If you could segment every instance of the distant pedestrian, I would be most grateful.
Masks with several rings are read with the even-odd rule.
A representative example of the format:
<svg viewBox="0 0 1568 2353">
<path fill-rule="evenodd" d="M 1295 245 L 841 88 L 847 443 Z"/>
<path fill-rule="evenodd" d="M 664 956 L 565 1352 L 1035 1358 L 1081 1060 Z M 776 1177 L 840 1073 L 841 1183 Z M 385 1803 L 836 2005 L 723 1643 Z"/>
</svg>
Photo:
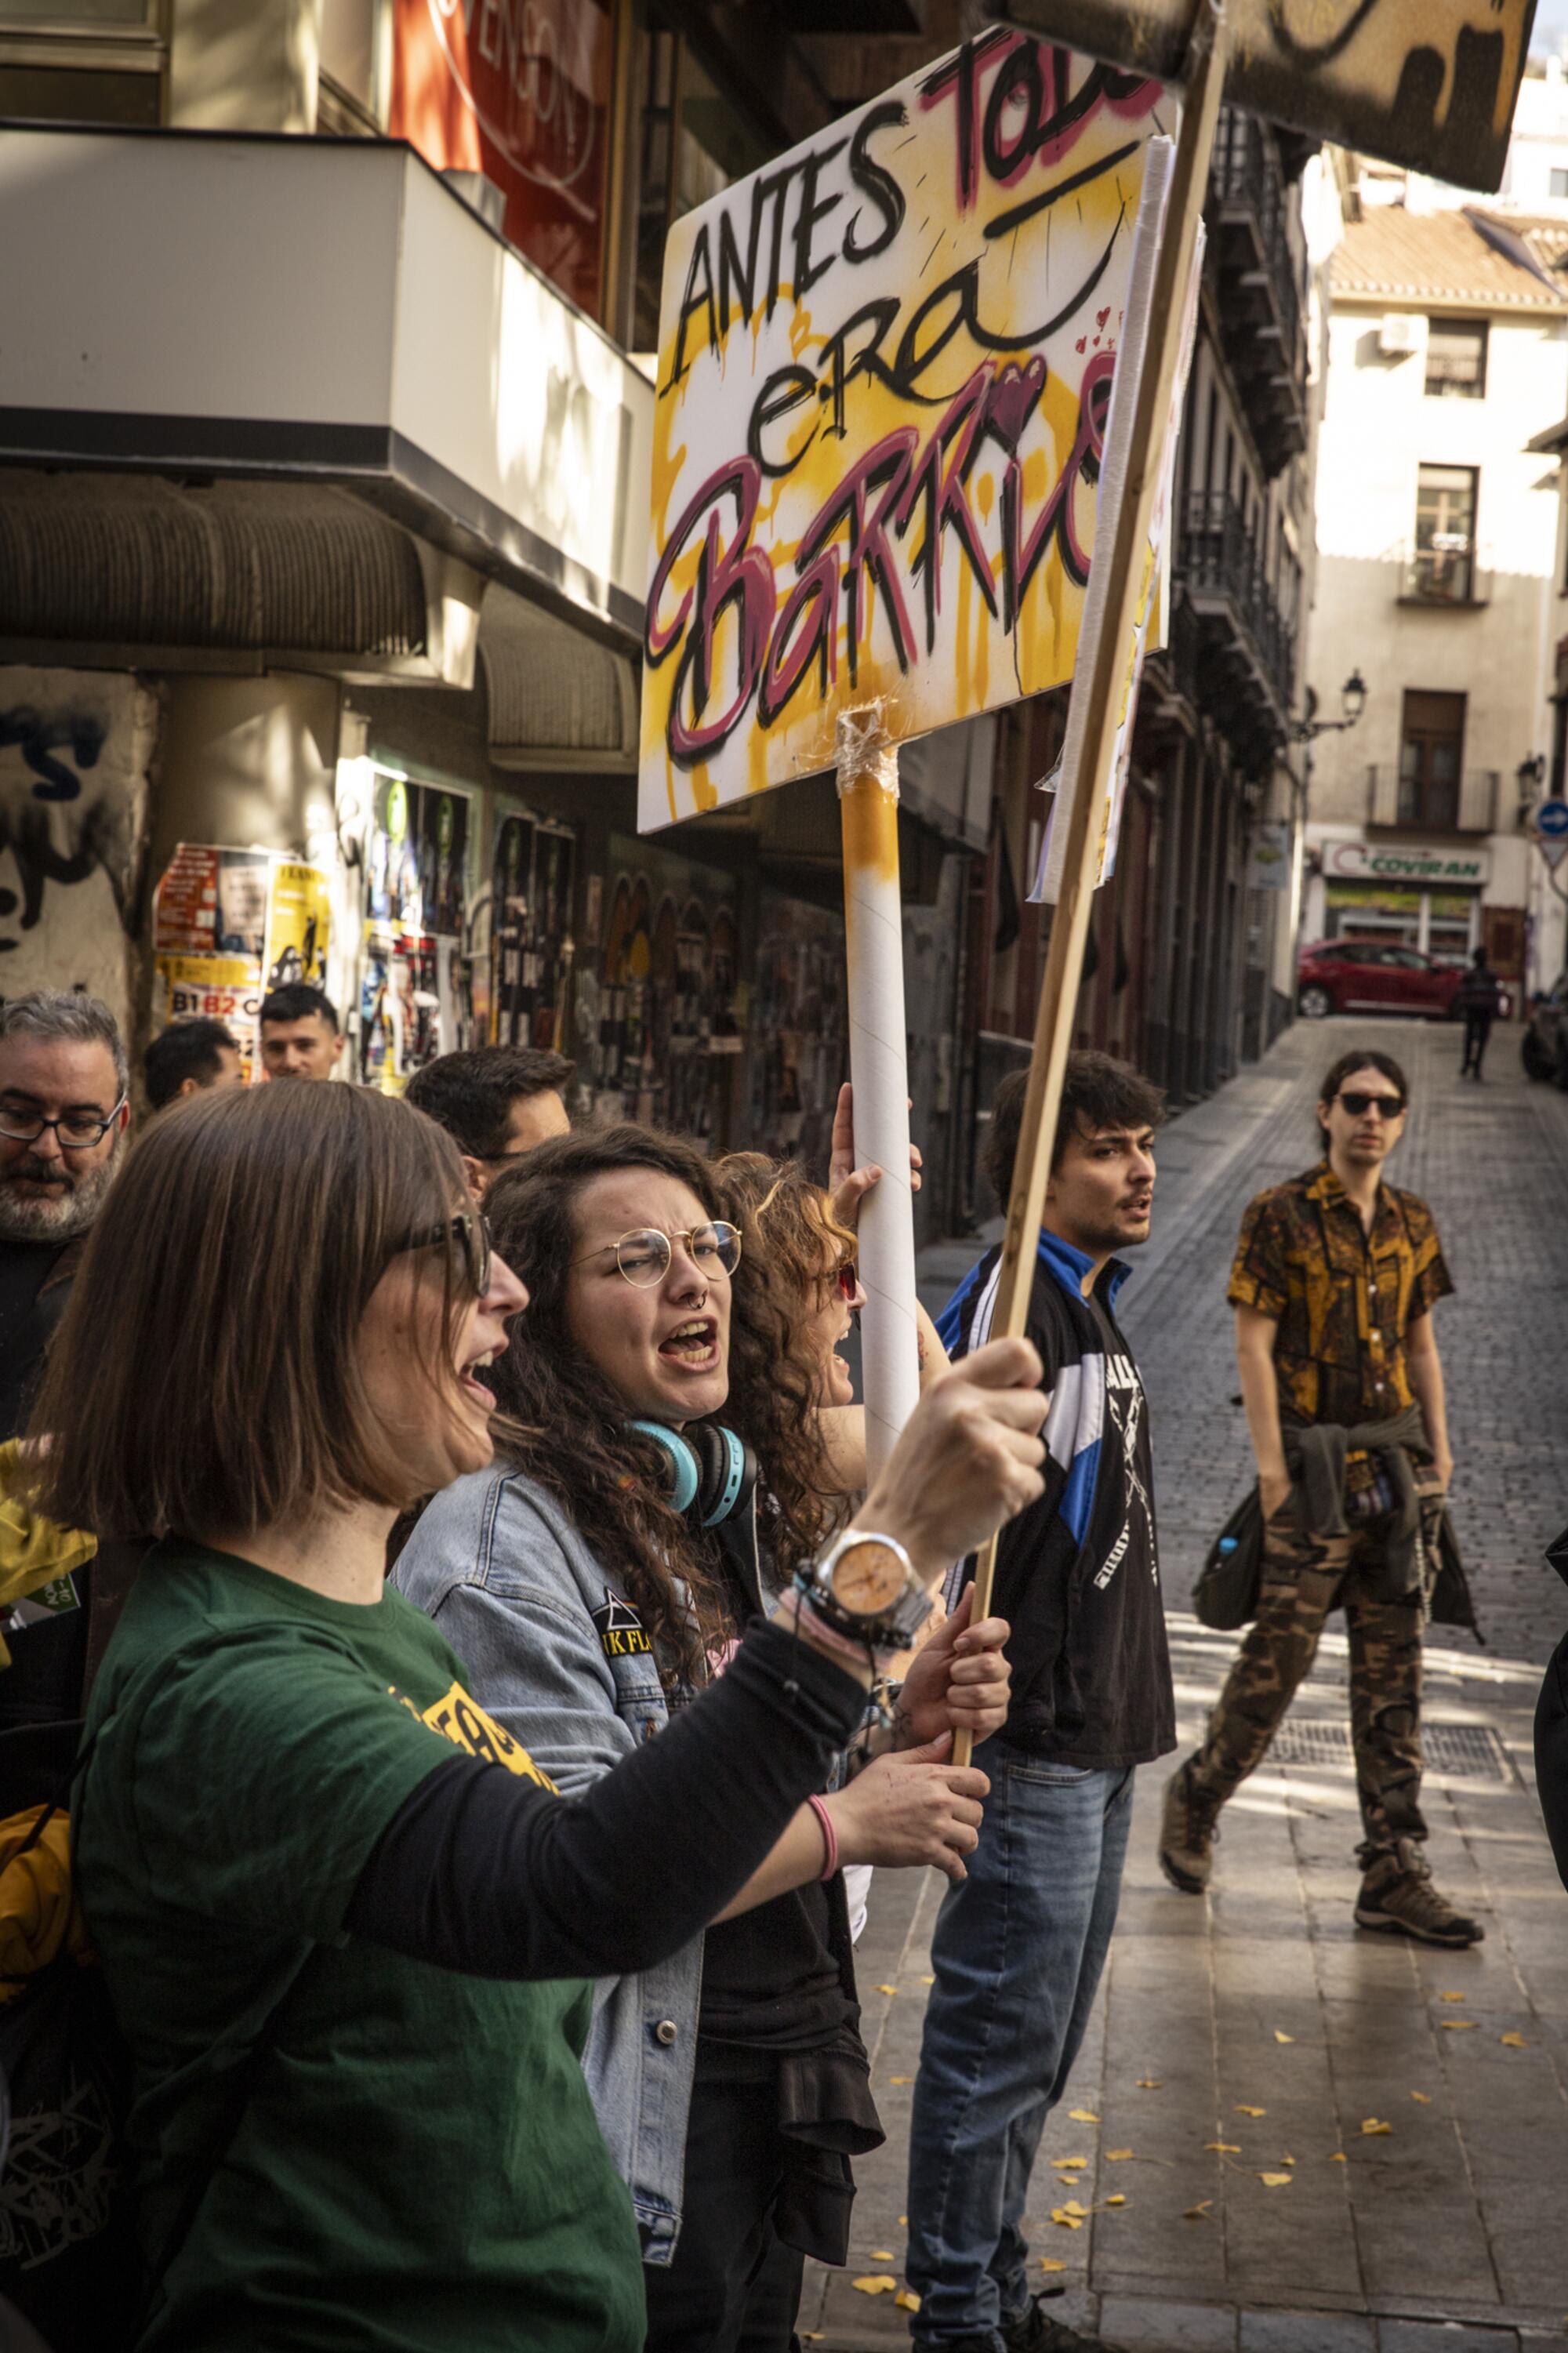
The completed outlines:
<svg viewBox="0 0 1568 2353">
<path fill-rule="evenodd" d="M 546 1050 L 497 1044 L 444 1054 L 418 1070 L 409 1081 L 405 1099 L 447 1130 L 463 1154 L 470 1187 L 477 1199 L 510 1166 L 543 1142 L 570 1129 L 564 1094 L 575 1066 L 565 1057 Z"/>
<path fill-rule="evenodd" d="M 1481 1924 L 1458 1911 L 1433 1885 L 1424 1850 L 1427 1829 L 1420 1809 L 1422 1637 L 1439 1563 L 1441 1526 L 1452 1468 L 1433 1307 L 1453 1289 L 1427 1205 L 1383 1181 L 1383 1166 L 1403 1134 L 1409 1088 L 1400 1065 L 1384 1053 L 1351 1051 L 1325 1074 L 1317 1112 L 1325 1155 L 1307 1173 L 1257 1197 L 1246 1211 L 1230 1280 L 1241 1383 L 1258 1468 L 1263 1536 L 1258 1609 L 1198 1748 L 1167 1786 L 1159 1858 L 1169 1880 L 1184 1892 L 1201 1893 L 1209 1883 L 1219 1810 L 1262 1759 L 1312 1661 L 1329 1610 L 1344 1608 L 1350 1647 L 1350 1707 L 1363 1831 L 1356 1924 L 1451 1947 L 1481 1941 Z"/>
<path fill-rule="evenodd" d="M 1136 1768 L 1175 1747 L 1174 1705 L 1159 1578 L 1148 1410 L 1131 1349 L 1115 1317 L 1127 1267 L 1120 1253 L 1149 1239 L 1161 1094 L 1134 1070 L 1099 1052 L 1069 1055 L 1026 1316 L 1049 1398 L 1046 1493 L 1001 1532 L 994 1609 L 1011 1622 L 1012 1713 L 982 1753 L 993 1788 L 965 1879 L 946 1892 L 932 1938 L 931 1992 L 910 2126 L 908 2279 L 921 2302 L 911 2329 L 921 2353 L 1088 2353 L 1101 2342 L 1048 2316 L 1031 2287 L 1023 2219 L 1041 2129 L 1069 2082 L 1116 1922 Z M 1000 1251 L 993 1248 L 960 1286 L 937 1327 L 954 1359 L 967 1356 L 991 1335 Z M 987 1174 L 1005 1203 L 1020 1137 L 1026 1075 L 1019 1071 L 998 1089 L 986 1143 Z"/>
<path fill-rule="evenodd" d="M 1465 1032 L 1464 1050 L 1460 1076 L 1472 1075 L 1479 1083 L 1482 1077 L 1481 1066 L 1492 1021 L 1503 1011 L 1504 995 L 1500 978 L 1489 965 L 1485 947 L 1478 944 L 1453 999 L 1455 1011 L 1463 1018 Z"/>
<path fill-rule="evenodd" d="M 331 1079 L 343 1045 L 337 1010 L 323 991 L 307 983 L 291 983 L 273 990 L 263 999 L 258 1018 L 261 1062 L 268 1079 L 300 1078 L 321 1081 Z"/>
<path fill-rule="evenodd" d="M 244 1076 L 238 1043 L 223 1022 L 203 1017 L 176 1021 L 150 1042 L 143 1059 L 143 1083 L 150 1110 L 157 1111 L 196 1092 L 242 1083 Z"/>
</svg>

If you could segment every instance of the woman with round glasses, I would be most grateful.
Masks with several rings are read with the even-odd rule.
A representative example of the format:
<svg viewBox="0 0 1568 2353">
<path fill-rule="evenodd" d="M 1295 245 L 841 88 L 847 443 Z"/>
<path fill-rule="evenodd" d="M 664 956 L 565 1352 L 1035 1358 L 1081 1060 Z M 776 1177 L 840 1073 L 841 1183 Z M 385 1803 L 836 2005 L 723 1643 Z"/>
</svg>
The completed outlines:
<svg viewBox="0 0 1568 2353">
<path fill-rule="evenodd" d="M 72 1846 L 90 1935 L 135 2065 L 131 2129 L 153 2291 L 135 2337 L 143 2353 L 283 2345 L 371 2353 L 638 2353 L 645 2337 L 642 2269 L 632 2210 L 597 2126 L 580 2068 L 595 1977 L 657 1968 L 756 1881 L 864 1706 L 870 1669 L 832 1619 L 832 1590 L 748 1631 L 726 1675 L 654 1744 L 618 1745 L 616 1767 L 563 1802 L 530 1751 L 536 1723 L 486 1713 L 474 1672 L 383 1577 L 386 1532 L 399 1508 L 489 1463 L 495 1400 L 483 1377 L 529 1294 L 490 1247 L 449 1138 L 402 1103 L 350 1087 L 272 1088 L 205 1097 L 150 1131 L 111 1191 L 87 1250 L 36 1413 L 39 1507 L 64 1524 L 154 1538 L 93 1689 Z M 862 1586 L 889 1546 L 910 1555 L 919 1586 L 1040 1490 L 1037 1360 L 1015 1343 L 932 1399 L 861 1519 Z M 867 1616 L 867 1651 L 884 1637 L 886 1610 Z M 559 1738 L 549 1707 L 540 1710 L 539 1746 Z"/>
<path fill-rule="evenodd" d="M 564 1789 L 581 1789 L 682 1719 L 695 1693 L 722 1689 L 735 1646 L 768 1606 L 747 1468 L 724 1421 L 735 1299 L 749 1272 L 711 1166 L 686 1144 L 626 1125 L 549 1141 L 486 1196 L 500 1250 L 528 1281 L 532 1305 L 492 1370 L 501 1462 L 435 1499 L 399 1558 L 395 1577 L 468 1661 L 477 1696 Z M 974 1838 L 984 1777 L 944 1765 L 930 1747 L 873 1763 L 845 1789 L 804 1805 L 770 1855 L 703 1937 L 658 1965 L 601 1988 L 585 2064 L 602 2128 L 631 2191 L 647 2266 L 649 2353 L 728 2353 L 741 2337 L 758 2353 L 783 2353 L 791 2338 L 805 2252 L 843 2262 L 852 2187 L 847 2158 L 880 2140 L 860 2039 L 841 1864 L 936 1862 L 957 1877 Z M 816 1472 L 820 1437 L 780 1420 L 760 1476 L 770 1492 L 798 1493 Z M 883 1623 L 882 1662 L 908 1644 L 925 1611 L 894 1600 Z"/>
</svg>

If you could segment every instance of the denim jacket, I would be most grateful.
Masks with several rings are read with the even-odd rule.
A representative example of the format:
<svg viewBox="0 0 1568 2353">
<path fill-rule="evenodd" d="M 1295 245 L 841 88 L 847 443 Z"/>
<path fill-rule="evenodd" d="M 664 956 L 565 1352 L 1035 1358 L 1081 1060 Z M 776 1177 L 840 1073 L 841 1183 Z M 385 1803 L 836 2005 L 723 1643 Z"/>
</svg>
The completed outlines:
<svg viewBox="0 0 1568 2353">
<path fill-rule="evenodd" d="M 529 1477 L 499 1465 L 459 1480 L 428 1505 L 397 1561 L 393 1581 L 436 1622 L 466 1665 L 475 1697 L 520 1739 L 565 1795 L 583 1789 L 666 1725 L 669 1713 L 648 1637 L 617 1578 L 606 1574 L 555 1500 Z M 696 2056 L 704 1944 L 700 1936 L 672 1957 L 641 1975 L 598 1981 L 584 2066 L 601 2130 L 632 2199 L 647 2263 L 668 2265 L 679 2229 L 686 2133 Z"/>
</svg>

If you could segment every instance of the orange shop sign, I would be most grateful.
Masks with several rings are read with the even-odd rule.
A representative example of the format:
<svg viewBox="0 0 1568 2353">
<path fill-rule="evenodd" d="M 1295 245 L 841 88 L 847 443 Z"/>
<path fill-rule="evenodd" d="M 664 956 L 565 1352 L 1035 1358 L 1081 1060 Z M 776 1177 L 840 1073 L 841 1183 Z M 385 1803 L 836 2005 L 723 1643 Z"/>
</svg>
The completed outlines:
<svg viewBox="0 0 1568 2353">
<path fill-rule="evenodd" d="M 504 232 L 562 290 L 593 315 L 598 315 L 612 60 L 611 22 L 605 0 L 395 0 L 393 88 L 388 127 L 393 135 L 406 138 L 435 167 L 483 174 L 505 197 Z"/>
</svg>

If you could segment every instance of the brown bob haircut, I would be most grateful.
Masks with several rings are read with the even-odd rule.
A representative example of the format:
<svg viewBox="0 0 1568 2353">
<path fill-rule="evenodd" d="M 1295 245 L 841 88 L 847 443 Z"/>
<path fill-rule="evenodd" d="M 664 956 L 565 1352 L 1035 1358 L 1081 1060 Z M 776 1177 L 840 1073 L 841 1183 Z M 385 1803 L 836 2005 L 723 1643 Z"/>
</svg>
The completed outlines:
<svg viewBox="0 0 1568 2353">
<path fill-rule="evenodd" d="M 402 1249 L 468 1203 L 461 1160 L 450 1137 L 403 1102 L 345 1084 L 284 1084 L 200 1093 L 165 1112 L 132 1151 L 97 1219 L 53 1345 L 28 1434 L 50 1441 L 35 1482 L 38 1507 L 60 1523 L 118 1537 L 245 1533 L 366 1500 L 397 1509 L 416 1499 L 372 1411 L 357 1347 L 363 1314 L 382 1275 Z M 427 1252 L 425 1263 L 442 1268 L 447 1332 L 475 1295 L 459 1256 Z M 443 1361 L 427 1365 L 433 1411 L 447 1409 Z"/>
<path fill-rule="evenodd" d="M 1067 1145 L 1076 1133 L 1088 1137 L 1110 1129 L 1136 1132 L 1160 1126 L 1164 1117 L 1164 1093 L 1129 1064 L 1097 1050 L 1082 1050 L 1070 1052 L 1067 1062 L 1051 1163 L 1052 1173 L 1059 1166 Z M 1008 1208 L 1029 1074 L 1026 1068 L 1009 1073 L 998 1085 L 980 1155 L 1002 1210 Z"/>
</svg>

